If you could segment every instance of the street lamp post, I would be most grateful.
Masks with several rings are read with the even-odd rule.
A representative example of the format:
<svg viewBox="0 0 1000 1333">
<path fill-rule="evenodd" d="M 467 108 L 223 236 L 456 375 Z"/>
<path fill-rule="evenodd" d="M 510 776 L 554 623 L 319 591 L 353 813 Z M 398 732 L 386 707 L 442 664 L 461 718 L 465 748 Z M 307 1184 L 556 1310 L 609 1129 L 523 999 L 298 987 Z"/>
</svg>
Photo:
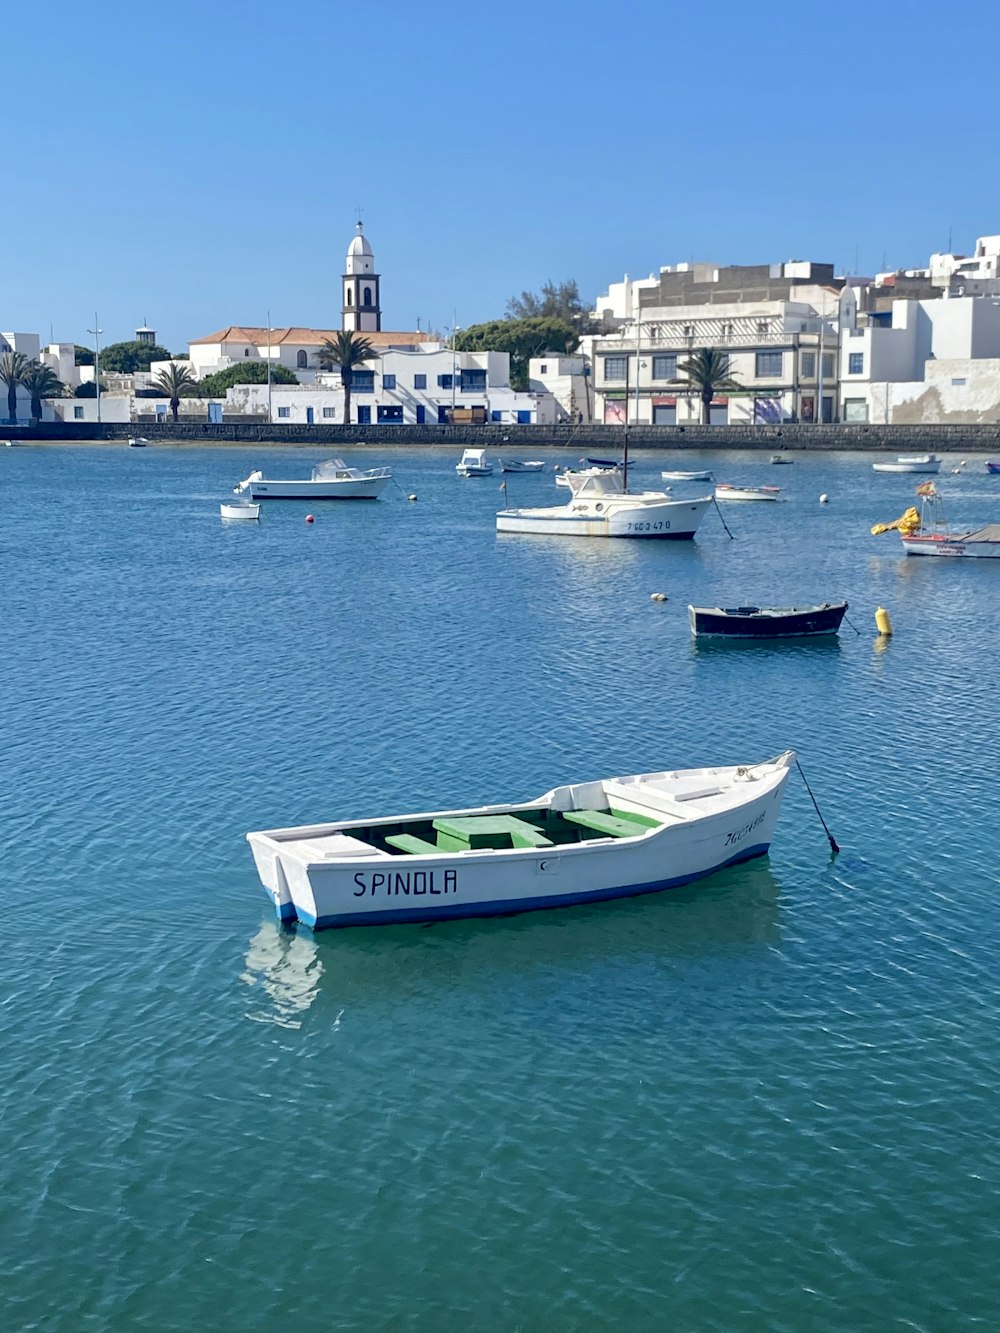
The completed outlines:
<svg viewBox="0 0 1000 1333">
<path fill-rule="evenodd" d="M 457 324 L 453 323 L 451 333 L 453 361 L 452 374 L 452 395 L 451 410 L 452 424 L 454 424 L 454 414 L 456 407 L 456 389 L 457 367 L 455 339 L 459 330 Z"/>
<path fill-rule="evenodd" d="M 97 422 L 101 423 L 101 392 L 99 366 L 99 338 L 103 330 L 99 327 L 97 314 L 95 311 L 95 325 L 93 329 L 88 329 L 87 332 L 95 337 L 95 374 L 96 396 L 96 412 Z"/>
<path fill-rule="evenodd" d="M 268 425 L 272 425 L 272 384 L 271 361 L 271 336 L 270 311 L 268 308 L 267 315 L 267 403 Z"/>
</svg>

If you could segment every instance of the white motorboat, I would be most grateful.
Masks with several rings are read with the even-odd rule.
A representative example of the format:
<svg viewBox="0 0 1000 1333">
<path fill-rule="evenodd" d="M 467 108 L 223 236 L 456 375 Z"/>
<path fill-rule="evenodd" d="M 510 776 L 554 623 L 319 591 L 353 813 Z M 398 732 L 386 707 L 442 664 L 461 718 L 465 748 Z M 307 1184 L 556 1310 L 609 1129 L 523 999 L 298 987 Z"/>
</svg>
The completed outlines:
<svg viewBox="0 0 1000 1333">
<path fill-rule="evenodd" d="M 894 473 L 909 473 L 938 474 L 940 470 L 941 460 L 932 454 L 914 457 L 899 456 L 895 461 L 887 462 L 877 462 L 872 464 L 872 469 L 877 472 Z"/>
<path fill-rule="evenodd" d="M 710 496 L 681 500 L 672 499 L 663 491 L 625 492 L 622 473 L 594 468 L 574 476 L 571 499 L 564 505 L 540 508 L 510 508 L 496 513 L 497 532 L 568 536 L 691 539 L 711 502 Z"/>
<path fill-rule="evenodd" d="M 501 471 L 505 473 L 534 473 L 543 472 L 546 464 L 541 460 L 518 460 L 500 459 Z"/>
<path fill-rule="evenodd" d="M 129 447 L 147 447 L 151 442 L 145 437 L 129 437 L 128 442 Z"/>
<path fill-rule="evenodd" d="M 349 466 L 341 459 L 331 459 L 313 468 L 308 480 L 286 480 L 266 478 L 260 470 L 254 471 L 233 490 L 238 494 L 248 493 L 253 500 L 275 499 L 316 500 L 339 499 L 377 499 L 391 478 L 391 470 L 387 467 L 364 470 Z"/>
<path fill-rule="evenodd" d="M 749 766 L 708 767 L 613 778 L 558 787 L 529 802 L 272 829 L 247 834 L 259 875 L 281 921 L 298 921 L 314 929 L 495 915 L 637 895 L 690 883 L 723 868 L 767 853 L 795 752 Z"/>
<path fill-rule="evenodd" d="M 467 448 L 463 453 L 460 461 L 456 466 L 456 471 L 458 475 L 466 477 L 473 476 L 484 476 L 491 475 L 493 471 L 493 465 L 487 461 L 485 449 Z"/>
<path fill-rule="evenodd" d="M 669 480 L 696 481 L 707 481 L 712 480 L 713 475 L 711 470 L 698 470 L 692 471 L 670 470 L 663 470 L 660 474 L 662 479 Z"/>
<path fill-rule="evenodd" d="M 259 502 L 222 502 L 220 506 L 220 513 L 222 518 L 228 520 L 255 520 L 259 519 L 260 507 Z"/>
<path fill-rule="evenodd" d="M 719 483 L 715 488 L 715 499 L 725 501 L 776 501 L 780 494 L 780 488 L 772 486 L 755 487 L 737 486 Z"/>
</svg>

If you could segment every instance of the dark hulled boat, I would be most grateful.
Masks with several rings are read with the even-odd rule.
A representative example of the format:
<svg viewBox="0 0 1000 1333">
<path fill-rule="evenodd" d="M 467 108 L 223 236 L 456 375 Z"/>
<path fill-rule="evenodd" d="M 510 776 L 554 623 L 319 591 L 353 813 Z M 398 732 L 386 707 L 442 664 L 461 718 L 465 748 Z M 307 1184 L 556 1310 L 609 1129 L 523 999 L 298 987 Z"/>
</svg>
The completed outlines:
<svg viewBox="0 0 1000 1333">
<path fill-rule="evenodd" d="M 811 637 L 837 634 L 849 603 L 843 602 L 793 607 L 769 607 L 745 606 L 730 608 L 688 606 L 691 631 L 697 637 L 713 636 L 749 640 L 771 640 L 784 638 Z"/>
</svg>

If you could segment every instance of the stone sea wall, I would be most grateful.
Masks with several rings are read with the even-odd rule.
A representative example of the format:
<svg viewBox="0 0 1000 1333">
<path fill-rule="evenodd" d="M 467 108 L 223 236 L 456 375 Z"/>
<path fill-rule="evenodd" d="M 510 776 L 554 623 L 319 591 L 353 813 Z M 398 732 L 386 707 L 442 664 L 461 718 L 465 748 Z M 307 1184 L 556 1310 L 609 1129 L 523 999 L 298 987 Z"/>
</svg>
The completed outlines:
<svg viewBox="0 0 1000 1333">
<path fill-rule="evenodd" d="M 452 446 L 478 445 L 495 449 L 565 447 L 575 452 L 616 453 L 625 441 L 622 426 L 505 426 L 377 425 L 373 426 L 299 425 L 233 422 L 218 423 L 182 421 L 178 423 L 107 424 L 79 423 L 43 423 L 33 428 L 0 426 L 0 439 L 73 443 L 79 441 L 122 442 L 132 436 L 143 435 L 152 443 L 229 444 L 258 443 L 353 448 L 368 445 Z M 808 425 L 787 423 L 780 426 L 640 426 L 628 428 L 629 447 L 677 450 L 717 449 L 878 451 L 915 453 L 955 451 L 1000 452 L 1000 424 L 894 426 L 867 424 Z"/>
</svg>

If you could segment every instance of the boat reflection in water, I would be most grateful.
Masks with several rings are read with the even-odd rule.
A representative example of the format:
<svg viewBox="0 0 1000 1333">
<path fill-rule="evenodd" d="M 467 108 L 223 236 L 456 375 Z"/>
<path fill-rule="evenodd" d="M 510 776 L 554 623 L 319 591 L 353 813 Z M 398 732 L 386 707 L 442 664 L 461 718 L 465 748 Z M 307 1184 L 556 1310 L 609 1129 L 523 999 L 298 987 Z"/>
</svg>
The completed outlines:
<svg viewBox="0 0 1000 1333">
<path fill-rule="evenodd" d="M 323 964 L 314 938 L 310 934 L 275 930 L 273 922 L 269 919 L 250 940 L 245 959 L 245 968 L 240 979 L 254 991 L 259 1007 L 247 1011 L 247 1018 L 254 1022 L 271 1023 L 288 1028 L 300 1028 L 302 1015 L 309 1009 L 316 997 L 323 972 Z"/>
</svg>

